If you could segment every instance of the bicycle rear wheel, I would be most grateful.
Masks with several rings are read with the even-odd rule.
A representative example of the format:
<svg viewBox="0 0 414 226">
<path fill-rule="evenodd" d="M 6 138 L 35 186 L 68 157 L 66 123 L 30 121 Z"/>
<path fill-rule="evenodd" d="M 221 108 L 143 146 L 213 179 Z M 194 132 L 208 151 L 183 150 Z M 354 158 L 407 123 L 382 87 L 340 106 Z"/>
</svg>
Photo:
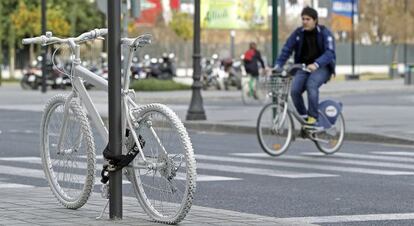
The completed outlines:
<svg viewBox="0 0 414 226">
<path fill-rule="evenodd" d="M 93 188 L 95 175 L 95 150 L 94 141 L 88 119 L 79 105 L 74 100 L 70 104 L 68 114 L 65 116 L 65 102 L 67 97 L 63 95 L 56 95 L 50 99 L 45 108 L 41 124 L 41 147 L 40 147 L 43 169 L 50 187 L 53 193 L 60 203 L 67 208 L 74 209 L 82 207 L 87 201 Z M 64 135 L 62 138 L 61 148 L 59 148 L 59 140 L 65 119 L 67 123 Z"/>
<path fill-rule="evenodd" d="M 345 130 L 345 121 L 343 116 L 341 112 L 335 123 L 333 126 L 325 131 L 318 133 L 315 134 L 315 143 L 318 149 L 322 152 L 326 154 L 332 154 L 338 151 L 342 145 L 344 140 Z"/>
<path fill-rule="evenodd" d="M 143 150 L 146 158 L 154 166 L 151 170 L 144 164 L 139 154 L 133 161 L 132 166 L 127 169 L 128 175 L 134 189 L 136 196 L 145 212 L 156 221 L 171 224 L 177 223 L 184 219 L 191 206 L 196 187 L 196 163 L 191 142 L 189 137 L 182 123 L 173 111 L 161 104 L 149 104 L 134 112 L 134 116 L 138 119 L 139 126 L 135 131 L 145 143 Z"/>
<path fill-rule="evenodd" d="M 278 104 L 271 103 L 265 106 L 264 106 L 259 115 L 256 128 L 258 137 L 259 143 L 263 150 L 268 154 L 272 156 L 278 156 L 282 154 L 287 151 L 290 144 L 292 140 L 293 134 L 293 121 L 291 116 L 288 111 L 285 117 L 283 117 L 283 107 Z"/>
</svg>

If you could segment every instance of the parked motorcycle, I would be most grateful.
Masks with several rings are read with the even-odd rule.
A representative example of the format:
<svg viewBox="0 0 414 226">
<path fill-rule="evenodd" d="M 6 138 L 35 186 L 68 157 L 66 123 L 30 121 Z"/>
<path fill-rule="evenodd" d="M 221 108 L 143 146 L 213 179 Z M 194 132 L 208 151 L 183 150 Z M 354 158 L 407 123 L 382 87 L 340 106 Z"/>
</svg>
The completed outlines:
<svg viewBox="0 0 414 226">
<path fill-rule="evenodd" d="M 174 62 L 175 55 L 171 52 L 170 54 L 164 53 L 161 58 L 157 59 L 158 58 L 152 58 L 149 60 L 149 64 L 148 64 L 144 62 L 144 72 L 146 72 L 147 78 L 153 78 L 166 80 L 167 79 L 172 79 L 175 75 L 176 77 L 176 70 Z"/>
<path fill-rule="evenodd" d="M 22 80 L 21 78 L 20 84 L 23 89 L 30 89 L 37 90 L 42 84 L 43 79 L 42 74 L 41 64 L 42 58 L 40 55 L 32 64 L 23 75 Z M 56 68 L 54 68 L 52 62 L 48 61 L 46 64 L 46 86 L 48 86 L 52 89 L 65 89 L 70 83 L 69 77 L 63 74 Z"/>
<path fill-rule="evenodd" d="M 206 90 L 210 87 L 214 87 L 219 90 L 224 89 L 224 84 L 223 77 L 220 77 L 220 75 L 224 76 L 225 75 L 219 73 L 220 69 L 220 63 L 218 60 L 218 56 L 219 55 L 215 54 L 210 58 L 204 58 L 202 61 L 202 75 L 201 79 L 203 84 L 203 89 Z"/>
<path fill-rule="evenodd" d="M 222 60 L 222 71 L 224 78 L 224 82 L 225 90 L 229 90 L 230 86 L 236 87 L 239 90 L 241 90 L 241 79 L 243 72 L 242 65 L 241 61 L 234 61 L 231 58 L 227 58 Z"/>
<path fill-rule="evenodd" d="M 132 62 L 130 69 L 131 73 L 131 81 L 136 80 L 144 79 L 148 76 L 147 75 L 144 68 L 144 64 L 141 62 L 139 62 L 137 57 L 133 57 Z"/>
</svg>

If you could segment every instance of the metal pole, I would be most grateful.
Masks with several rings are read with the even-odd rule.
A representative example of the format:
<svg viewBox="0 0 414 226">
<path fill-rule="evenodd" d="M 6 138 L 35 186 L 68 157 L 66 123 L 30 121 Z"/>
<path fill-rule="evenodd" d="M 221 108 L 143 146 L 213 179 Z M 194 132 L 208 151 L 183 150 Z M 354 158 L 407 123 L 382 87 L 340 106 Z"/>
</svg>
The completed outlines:
<svg viewBox="0 0 414 226">
<path fill-rule="evenodd" d="M 3 37 L 0 31 L 0 87 L 2 84 L 2 76 L 3 60 L 3 55 L 2 42 L 4 35 Z M 2 21 L 2 15 L 3 15 L 2 13 L 3 9 L 2 4 L 0 4 L 0 21 Z M 0 24 L 0 30 L 2 30 L 2 24 Z"/>
<path fill-rule="evenodd" d="M 194 5 L 195 9 L 194 10 L 195 14 L 194 15 L 194 40 L 193 46 L 194 44 L 193 57 L 193 75 L 192 96 L 190 106 L 186 118 L 188 120 L 206 120 L 205 112 L 203 106 L 203 101 L 201 93 L 202 84 L 200 80 L 201 74 L 201 66 L 200 61 L 201 57 L 200 38 L 200 0 L 195 0 Z"/>
<path fill-rule="evenodd" d="M 404 21 L 405 24 L 404 29 L 404 67 L 405 71 L 404 72 L 405 76 L 407 76 L 409 68 L 407 62 L 407 30 L 407 18 L 405 18 Z M 405 12 L 405 17 L 407 16 L 408 0 L 405 0 L 404 4 Z"/>
<path fill-rule="evenodd" d="M 236 31 L 232 30 L 230 32 L 230 46 L 231 54 L 231 58 L 234 59 L 235 55 L 235 40 L 234 42 L 235 36 L 235 32 Z"/>
<path fill-rule="evenodd" d="M 352 24 L 351 31 L 351 37 L 352 41 L 351 46 L 351 56 L 352 72 L 352 76 L 356 75 L 355 74 L 355 39 L 354 22 L 354 0 L 352 0 L 351 23 Z"/>
<path fill-rule="evenodd" d="M 278 15 L 277 11 L 278 5 L 278 0 L 272 0 L 272 62 L 275 63 L 277 58 L 278 52 Z"/>
<path fill-rule="evenodd" d="M 46 69 L 47 55 L 47 48 L 46 46 L 42 48 L 43 52 L 42 53 L 42 82 L 41 91 L 42 93 L 46 93 L 47 89 L 46 85 L 47 67 Z M 46 21 L 47 21 L 46 16 L 46 0 L 41 0 L 41 32 L 44 36 L 46 33 L 47 28 Z"/>
<path fill-rule="evenodd" d="M 108 73 L 109 71 L 108 81 L 109 123 L 109 148 L 113 155 L 121 155 L 122 151 L 121 142 L 122 138 L 121 115 L 121 58 L 120 60 L 121 52 L 120 38 L 121 30 L 120 32 L 121 19 L 121 2 L 113 0 L 108 2 Z M 122 219 L 122 170 L 109 173 L 109 186 L 110 202 L 109 209 L 110 219 L 114 220 L 118 220 Z"/>
</svg>

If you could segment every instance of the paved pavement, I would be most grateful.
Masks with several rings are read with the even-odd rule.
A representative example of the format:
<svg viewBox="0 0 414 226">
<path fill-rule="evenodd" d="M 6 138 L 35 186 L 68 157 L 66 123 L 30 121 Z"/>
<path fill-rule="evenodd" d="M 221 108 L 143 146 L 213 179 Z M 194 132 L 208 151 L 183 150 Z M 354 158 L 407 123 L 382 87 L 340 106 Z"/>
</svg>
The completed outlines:
<svg viewBox="0 0 414 226">
<path fill-rule="evenodd" d="M 102 198 L 98 194 L 94 193 L 85 206 L 77 210 L 69 210 L 59 205 L 48 188 L 30 188 L 8 189 L 3 188 L 0 197 L 2 201 L 0 204 L 0 225 L 50 225 L 139 225 L 144 226 L 163 225 L 150 220 L 141 208 L 136 199 L 128 197 L 124 197 L 123 202 L 123 220 L 111 221 L 108 216 L 108 209 L 102 219 L 96 219 L 99 215 L 107 200 Z M 302 222 L 297 224 L 294 220 L 287 220 L 237 212 L 233 211 L 193 206 L 185 220 L 177 225 L 272 225 L 313 225 Z"/>
</svg>

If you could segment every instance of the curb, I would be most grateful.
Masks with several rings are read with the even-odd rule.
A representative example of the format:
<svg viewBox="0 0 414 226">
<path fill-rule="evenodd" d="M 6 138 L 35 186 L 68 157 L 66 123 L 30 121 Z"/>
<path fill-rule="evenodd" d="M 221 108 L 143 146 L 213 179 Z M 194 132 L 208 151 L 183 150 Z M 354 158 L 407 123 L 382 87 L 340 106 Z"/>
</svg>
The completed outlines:
<svg viewBox="0 0 414 226">
<path fill-rule="evenodd" d="M 219 124 L 201 123 L 185 121 L 184 124 L 187 129 L 190 130 L 209 132 L 235 133 L 242 134 L 256 134 L 256 127 L 249 126 L 229 125 L 223 124 Z M 406 145 L 414 145 L 414 140 L 406 139 L 397 137 L 387 136 L 379 134 L 367 133 L 351 132 L 347 132 L 349 133 L 345 133 L 345 140 L 352 141 L 368 142 L 381 143 L 395 144 Z"/>
</svg>

